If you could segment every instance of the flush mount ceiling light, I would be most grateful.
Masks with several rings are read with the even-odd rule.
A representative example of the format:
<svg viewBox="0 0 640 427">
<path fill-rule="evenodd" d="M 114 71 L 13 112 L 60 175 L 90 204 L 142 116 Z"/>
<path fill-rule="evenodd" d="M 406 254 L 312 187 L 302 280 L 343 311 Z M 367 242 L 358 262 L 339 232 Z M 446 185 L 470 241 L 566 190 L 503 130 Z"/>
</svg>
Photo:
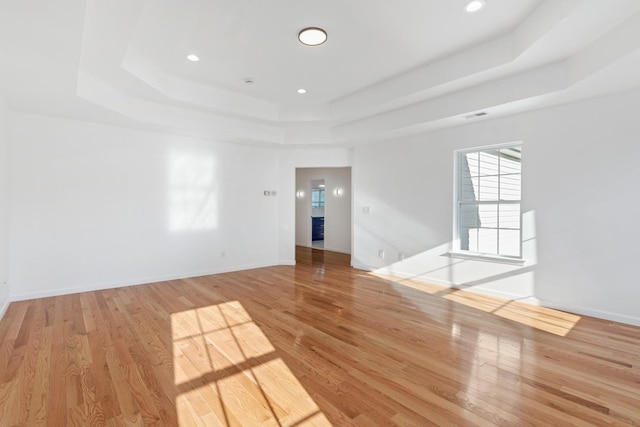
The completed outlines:
<svg viewBox="0 0 640 427">
<path fill-rule="evenodd" d="M 195 62 L 199 61 L 200 58 L 196 55 L 194 54 L 190 54 L 186 56 L 189 61 Z"/>
<path fill-rule="evenodd" d="M 307 93 L 307 90 L 303 88 L 301 88 L 297 90 L 298 95 L 299 94 L 303 94 Z"/>
<path fill-rule="evenodd" d="M 474 13 L 479 11 L 484 8 L 486 4 L 484 0 L 474 0 L 469 2 L 468 2 L 464 9 L 466 13 Z"/>
<path fill-rule="evenodd" d="M 299 41 L 304 44 L 310 46 L 315 46 L 323 44 L 327 39 L 327 33 L 323 29 L 316 27 L 310 27 L 302 29 L 299 33 L 298 36 Z"/>
</svg>

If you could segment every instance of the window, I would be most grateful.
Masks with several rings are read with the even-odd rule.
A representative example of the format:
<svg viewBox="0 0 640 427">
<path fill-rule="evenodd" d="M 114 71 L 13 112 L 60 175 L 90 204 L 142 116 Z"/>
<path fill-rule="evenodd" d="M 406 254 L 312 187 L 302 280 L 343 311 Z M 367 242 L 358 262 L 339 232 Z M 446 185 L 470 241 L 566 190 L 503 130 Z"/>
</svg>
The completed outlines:
<svg viewBox="0 0 640 427">
<path fill-rule="evenodd" d="M 456 216 L 458 249 L 473 254 L 517 258 L 521 258 L 521 144 L 512 144 L 457 152 L 456 201 Z"/>
<path fill-rule="evenodd" d="M 325 192 L 324 188 L 320 188 L 318 189 L 312 189 L 312 193 L 311 202 L 312 208 L 324 208 L 325 204 Z"/>
</svg>

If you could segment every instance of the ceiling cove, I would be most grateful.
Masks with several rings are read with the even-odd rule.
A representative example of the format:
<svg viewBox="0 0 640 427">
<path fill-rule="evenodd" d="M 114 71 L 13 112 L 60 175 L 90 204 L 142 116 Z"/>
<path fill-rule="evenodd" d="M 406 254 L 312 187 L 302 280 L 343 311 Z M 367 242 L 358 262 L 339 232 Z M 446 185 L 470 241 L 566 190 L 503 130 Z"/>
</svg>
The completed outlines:
<svg viewBox="0 0 640 427">
<path fill-rule="evenodd" d="M 266 3 L 255 0 L 83 0 L 12 0 L 0 4 L 0 36 L 3 49 L 0 90 L 14 108 L 130 125 L 232 142 L 272 146 L 333 145 L 350 146 L 424 132 L 640 86 L 640 2 L 633 0 L 486 0 L 482 9 L 474 14 L 465 12 L 466 1 L 406 0 L 401 9 L 385 0 L 326 0 L 318 3 L 307 0 L 274 0 Z M 308 46 L 297 40 L 302 29 L 320 27 L 328 37 L 321 45 Z"/>
</svg>

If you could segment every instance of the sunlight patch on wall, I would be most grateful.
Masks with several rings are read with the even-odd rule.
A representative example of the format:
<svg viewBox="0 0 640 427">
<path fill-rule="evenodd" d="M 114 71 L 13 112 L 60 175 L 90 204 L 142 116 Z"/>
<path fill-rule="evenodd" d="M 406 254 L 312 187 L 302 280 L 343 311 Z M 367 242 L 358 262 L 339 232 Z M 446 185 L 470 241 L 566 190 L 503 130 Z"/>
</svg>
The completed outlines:
<svg viewBox="0 0 640 427">
<path fill-rule="evenodd" d="M 293 426 L 308 423 L 315 425 L 331 425 L 325 416 L 281 358 L 279 358 L 274 347 L 238 300 L 171 314 L 173 348 L 174 382 L 182 392 L 176 399 L 176 409 L 181 425 L 194 425 L 202 422 L 206 425 L 268 425 Z"/>
<path fill-rule="evenodd" d="M 216 229 L 218 220 L 217 184 L 215 178 L 215 159 L 211 154 L 172 151 L 169 156 L 169 230 L 173 232 L 184 231 L 195 231 Z"/>
<path fill-rule="evenodd" d="M 493 292 L 506 297 L 511 296 L 516 297 L 533 296 L 535 288 L 533 269 L 537 263 L 537 255 L 535 221 L 535 211 L 527 211 L 522 216 L 522 249 L 524 264 L 520 266 L 490 262 L 483 260 L 473 260 L 454 258 L 447 256 L 452 246 L 452 241 L 430 248 L 415 254 L 407 254 L 403 248 L 398 249 L 404 254 L 398 261 L 389 263 L 383 267 L 376 269 L 373 274 L 392 276 L 407 279 L 419 280 L 449 287 L 475 288 L 481 291 Z"/>
</svg>

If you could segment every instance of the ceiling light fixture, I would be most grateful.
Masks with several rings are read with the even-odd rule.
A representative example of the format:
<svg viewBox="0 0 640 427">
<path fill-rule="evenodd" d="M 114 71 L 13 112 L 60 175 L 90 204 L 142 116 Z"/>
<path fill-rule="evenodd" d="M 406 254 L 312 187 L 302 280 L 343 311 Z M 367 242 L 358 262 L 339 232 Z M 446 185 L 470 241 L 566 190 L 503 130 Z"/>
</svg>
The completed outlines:
<svg viewBox="0 0 640 427">
<path fill-rule="evenodd" d="M 195 62 L 199 61 L 200 58 L 196 55 L 194 54 L 190 54 L 186 56 L 189 61 Z"/>
<path fill-rule="evenodd" d="M 474 0 L 469 2 L 468 2 L 464 10 L 468 13 L 474 13 L 479 11 L 484 8 L 486 4 L 484 0 Z"/>
<path fill-rule="evenodd" d="M 303 88 L 301 88 L 297 90 L 297 93 L 302 94 L 308 93 L 307 92 L 307 90 Z"/>
<path fill-rule="evenodd" d="M 323 29 L 316 27 L 310 27 L 302 29 L 299 33 L 298 36 L 299 41 L 304 44 L 310 46 L 315 46 L 323 44 L 327 39 L 327 33 Z"/>
</svg>

